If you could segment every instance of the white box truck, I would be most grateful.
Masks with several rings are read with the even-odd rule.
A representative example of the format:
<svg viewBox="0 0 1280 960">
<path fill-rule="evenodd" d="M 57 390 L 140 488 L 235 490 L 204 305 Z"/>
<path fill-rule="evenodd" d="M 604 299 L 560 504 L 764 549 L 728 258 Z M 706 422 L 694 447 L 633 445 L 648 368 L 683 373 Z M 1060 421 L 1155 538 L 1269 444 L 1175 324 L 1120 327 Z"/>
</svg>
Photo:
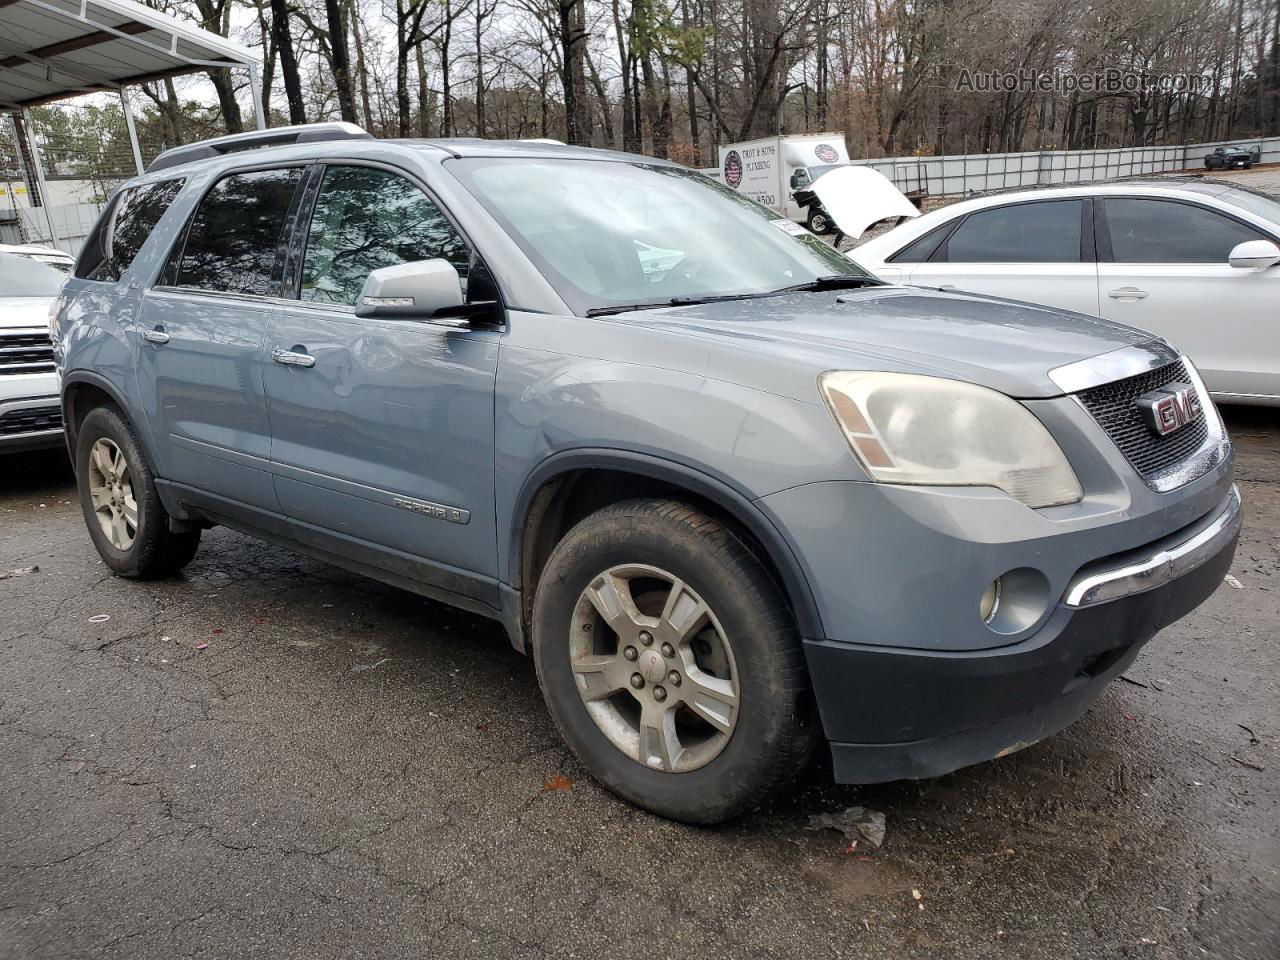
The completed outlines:
<svg viewBox="0 0 1280 960">
<path fill-rule="evenodd" d="M 916 216 L 919 212 L 892 182 L 871 167 L 851 165 L 843 133 L 777 136 L 720 146 L 717 180 L 797 223 L 803 223 L 816 233 L 826 233 L 836 229 L 856 239 L 868 226 L 885 219 Z"/>
</svg>

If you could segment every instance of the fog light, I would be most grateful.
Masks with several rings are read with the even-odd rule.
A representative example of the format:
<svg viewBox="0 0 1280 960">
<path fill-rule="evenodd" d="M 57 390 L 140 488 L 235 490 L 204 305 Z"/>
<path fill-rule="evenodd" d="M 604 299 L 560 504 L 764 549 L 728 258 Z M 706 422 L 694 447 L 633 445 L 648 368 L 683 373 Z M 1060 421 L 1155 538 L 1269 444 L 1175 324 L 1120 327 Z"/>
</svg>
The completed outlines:
<svg viewBox="0 0 1280 960">
<path fill-rule="evenodd" d="M 988 585 L 980 598 L 979 607 L 980 615 L 984 622 L 990 623 L 999 606 L 1001 583 L 1001 579 L 997 578 Z"/>
</svg>

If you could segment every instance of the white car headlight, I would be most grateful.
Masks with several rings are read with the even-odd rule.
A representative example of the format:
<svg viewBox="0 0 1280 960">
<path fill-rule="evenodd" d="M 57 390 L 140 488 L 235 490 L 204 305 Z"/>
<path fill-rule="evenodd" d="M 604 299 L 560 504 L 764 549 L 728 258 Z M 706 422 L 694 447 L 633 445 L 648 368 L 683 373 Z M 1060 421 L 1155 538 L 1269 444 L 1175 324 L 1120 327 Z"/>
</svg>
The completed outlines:
<svg viewBox="0 0 1280 960">
<path fill-rule="evenodd" d="M 905 484 L 985 486 L 998 488 L 1032 508 L 1076 502 L 1083 497 L 1081 486 L 1060 447 L 1040 421 L 1020 403 L 994 390 L 959 381 L 912 374 L 832 371 L 819 377 L 821 392 L 856 456 L 875 481 Z"/>
</svg>

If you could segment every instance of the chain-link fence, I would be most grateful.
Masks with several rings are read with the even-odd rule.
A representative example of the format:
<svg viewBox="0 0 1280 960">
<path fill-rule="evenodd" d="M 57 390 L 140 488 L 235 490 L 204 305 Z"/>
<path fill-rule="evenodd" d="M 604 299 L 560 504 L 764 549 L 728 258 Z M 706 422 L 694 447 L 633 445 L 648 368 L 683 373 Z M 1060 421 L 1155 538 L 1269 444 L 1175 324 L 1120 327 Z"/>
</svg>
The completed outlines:
<svg viewBox="0 0 1280 960">
<path fill-rule="evenodd" d="M 76 253 L 115 186 L 138 173 L 122 103 L 117 96 L 97 94 L 31 109 L 26 115 L 0 115 L 0 243 L 49 244 Z M 207 97 L 196 98 L 204 78 L 180 80 L 178 89 L 163 85 L 155 98 L 136 88 L 129 92 L 136 120 L 135 129 L 144 166 L 165 150 L 227 132 L 217 109 L 200 105 Z M 36 153 L 44 170 L 43 187 L 36 172 Z"/>
</svg>

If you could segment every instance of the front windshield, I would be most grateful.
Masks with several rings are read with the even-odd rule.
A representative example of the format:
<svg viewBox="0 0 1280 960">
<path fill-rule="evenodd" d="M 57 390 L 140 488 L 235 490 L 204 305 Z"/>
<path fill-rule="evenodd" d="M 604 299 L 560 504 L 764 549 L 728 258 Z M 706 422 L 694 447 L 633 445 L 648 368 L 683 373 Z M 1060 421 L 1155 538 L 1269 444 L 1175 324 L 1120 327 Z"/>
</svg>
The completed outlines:
<svg viewBox="0 0 1280 960">
<path fill-rule="evenodd" d="M 837 164 L 814 165 L 807 168 L 811 180 L 816 180 L 825 173 L 843 166 L 847 166 L 848 164 L 835 163 Z"/>
<path fill-rule="evenodd" d="M 767 292 L 834 276 L 872 279 L 867 272 L 798 225 L 693 171 L 668 165 L 633 162 L 529 158 L 503 159 L 450 160 L 448 168 L 503 226 L 575 312 L 600 311 L 614 307 Z"/>
<path fill-rule="evenodd" d="M 1218 198 L 1221 200 L 1266 218 L 1274 225 L 1280 226 L 1280 199 L 1272 194 L 1260 191 L 1242 189 L 1237 187 L 1227 191 Z"/>
<path fill-rule="evenodd" d="M 66 277 L 66 272 L 27 256 L 0 252 L 0 297 L 56 297 Z"/>
</svg>

